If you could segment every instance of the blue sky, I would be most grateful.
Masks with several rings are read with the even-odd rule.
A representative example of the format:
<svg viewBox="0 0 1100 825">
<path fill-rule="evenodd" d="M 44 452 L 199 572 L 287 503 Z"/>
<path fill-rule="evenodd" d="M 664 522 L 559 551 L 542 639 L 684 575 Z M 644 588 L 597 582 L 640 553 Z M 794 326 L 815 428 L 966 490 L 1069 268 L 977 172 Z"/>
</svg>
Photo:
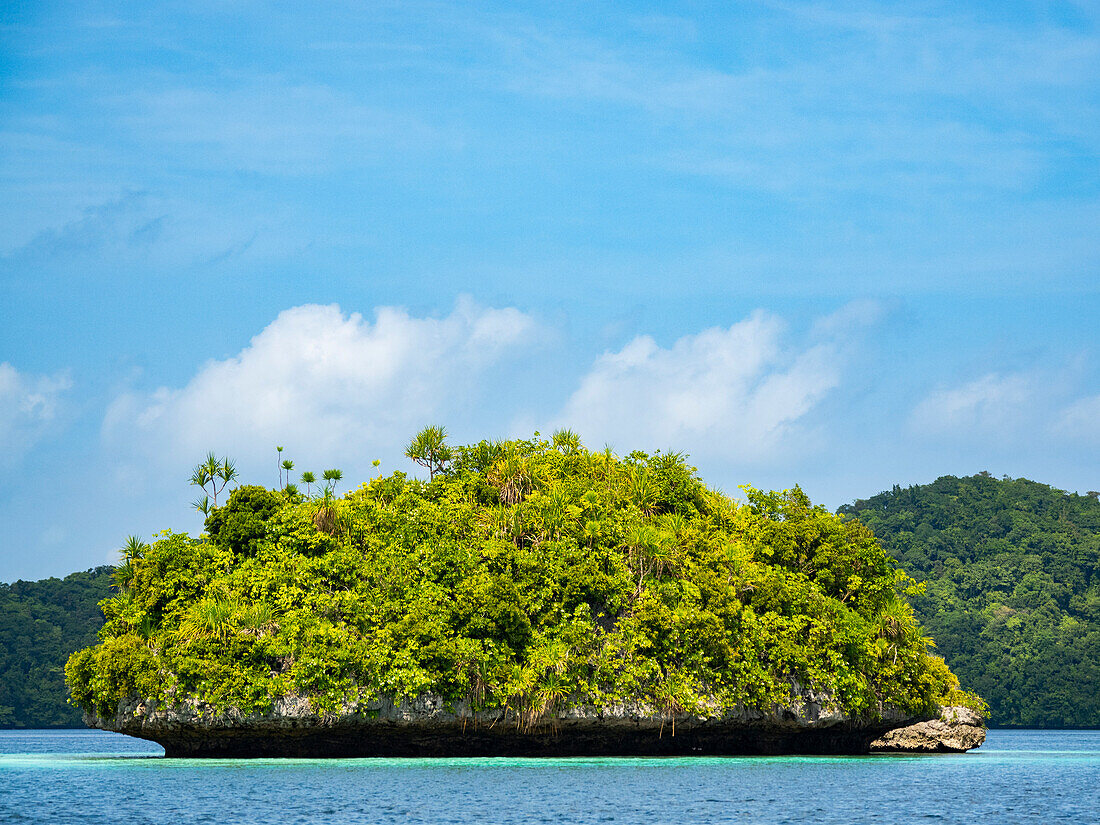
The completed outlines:
<svg viewBox="0 0 1100 825">
<path fill-rule="evenodd" d="M 1100 488 L 1100 18 L 1094 3 L 330 3 L 5 3 L 0 22 L 0 581 L 62 574 L 112 560 L 128 534 L 201 527 L 186 477 L 207 449 L 236 457 L 245 481 L 275 485 L 276 443 L 303 469 L 341 468 L 350 482 L 409 466 L 400 447 L 424 423 L 443 422 L 458 442 L 573 426 L 591 447 L 683 449 L 718 488 L 801 486 L 829 508 L 898 484 L 986 470 L 1083 492 Z"/>
</svg>

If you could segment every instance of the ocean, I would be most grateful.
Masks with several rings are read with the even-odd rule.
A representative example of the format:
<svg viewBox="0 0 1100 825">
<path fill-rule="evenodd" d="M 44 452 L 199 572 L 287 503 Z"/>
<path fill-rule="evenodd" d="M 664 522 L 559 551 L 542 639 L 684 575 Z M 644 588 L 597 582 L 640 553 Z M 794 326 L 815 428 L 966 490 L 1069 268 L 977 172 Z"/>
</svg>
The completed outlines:
<svg viewBox="0 0 1100 825">
<path fill-rule="evenodd" d="M 989 823 L 1066 823 L 1094 825 L 1100 821 L 1100 731 L 991 731 L 981 750 L 953 755 L 831 757 L 476 759 L 216 760 L 165 759 L 157 746 L 113 733 L 83 731 L 0 731 L 0 823 L 244 823 L 616 823 L 844 823 Z"/>
</svg>

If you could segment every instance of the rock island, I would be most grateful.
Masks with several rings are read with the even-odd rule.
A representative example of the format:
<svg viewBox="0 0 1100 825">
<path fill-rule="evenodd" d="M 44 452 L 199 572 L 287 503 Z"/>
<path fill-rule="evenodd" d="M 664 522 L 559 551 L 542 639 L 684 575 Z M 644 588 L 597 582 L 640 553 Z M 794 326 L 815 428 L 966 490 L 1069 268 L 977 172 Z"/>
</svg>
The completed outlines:
<svg viewBox="0 0 1100 825">
<path fill-rule="evenodd" d="M 905 597 L 916 589 L 863 524 L 813 505 L 798 488 L 774 494 L 745 487 L 742 502 L 706 487 L 680 453 L 590 451 L 568 430 L 543 438 L 449 447 L 442 428 L 431 427 L 416 436 L 406 453 L 429 472 L 426 482 L 396 472 L 338 496 L 339 471 L 301 476 L 305 490 L 289 482 L 275 490 L 245 484 L 216 499 L 236 475 L 230 463 L 211 457 L 196 469 L 195 483 L 215 497 L 196 503 L 207 515 L 201 538 L 166 531 L 149 545 L 132 538 L 116 573 L 117 595 L 101 603 L 107 620 L 97 645 L 73 654 L 65 670 L 71 694 L 89 724 L 159 742 L 170 756 L 384 756 L 861 753 L 890 742 L 890 730 L 938 721 L 945 706 L 971 713 L 979 729 L 984 705 L 933 655 Z"/>
</svg>

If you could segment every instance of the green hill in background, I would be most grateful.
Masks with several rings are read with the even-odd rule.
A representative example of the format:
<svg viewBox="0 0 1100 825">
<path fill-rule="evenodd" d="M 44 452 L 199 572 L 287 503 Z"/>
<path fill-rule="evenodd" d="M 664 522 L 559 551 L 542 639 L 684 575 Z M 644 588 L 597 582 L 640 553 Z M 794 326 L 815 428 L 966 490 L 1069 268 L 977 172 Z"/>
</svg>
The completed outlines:
<svg viewBox="0 0 1100 825">
<path fill-rule="evenodd" d="M 1100 727 L 1100 503 L 1095 495 L 1070 494 L 1026 479 L 998 479 L 984 473 L 964 478 L 945 476 L 930 484 L 894 489 L 840 508 L 839 513 L 858 517 L 876 533 L 885 548 L 908 574 L 927 583 L 927 594 L 912 599 L 918 617 L 961 682 L 988 700 L 993 726 L 1054 727 Z"/>
<path fill-rule="evenodd" d="M 80 711 L 67 704 L 63 668 L 72 651 L 94 643 L 104 618 L 97 603 L 111 594 L 112 567 L 102 566 L 83 572 L 73 573 L 62 580 L 53 578 L 30 582 L 0 583 L 0 728 L 61 728 L 82 726 Z"/>
</svg>

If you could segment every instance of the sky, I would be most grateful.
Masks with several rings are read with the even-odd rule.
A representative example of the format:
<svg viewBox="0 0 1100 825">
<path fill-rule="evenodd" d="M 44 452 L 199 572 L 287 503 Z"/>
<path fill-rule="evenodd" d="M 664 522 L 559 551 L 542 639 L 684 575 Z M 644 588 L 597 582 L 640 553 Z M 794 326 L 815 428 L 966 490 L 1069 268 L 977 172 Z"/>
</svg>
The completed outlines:
<svg viewBox="0 0 1100 825">
<path fill-rule="evenodd" d="M 707 483 L 737 497 L 741 486 L 802 489 L 830 509 L 891 487 L 986 471 L 1083 493 L 1100 486 L 1100 8 L 1092 2 L 417 3 L 41 2 L 0 5 L 0 581 L 58 576 L 114 560 L 127 535 L 202 529 L 189 471 L 209 450 L 235 459 L 243 482 L 277 486 L 277 445 L 300 471 L 341 468 L 347 490 L 381 472 L 416 472 L 402 448 L 423 425 L 444 424 L 454 444 L 573 428 L 591 448 L 685 451 Z"/>
</svg>

